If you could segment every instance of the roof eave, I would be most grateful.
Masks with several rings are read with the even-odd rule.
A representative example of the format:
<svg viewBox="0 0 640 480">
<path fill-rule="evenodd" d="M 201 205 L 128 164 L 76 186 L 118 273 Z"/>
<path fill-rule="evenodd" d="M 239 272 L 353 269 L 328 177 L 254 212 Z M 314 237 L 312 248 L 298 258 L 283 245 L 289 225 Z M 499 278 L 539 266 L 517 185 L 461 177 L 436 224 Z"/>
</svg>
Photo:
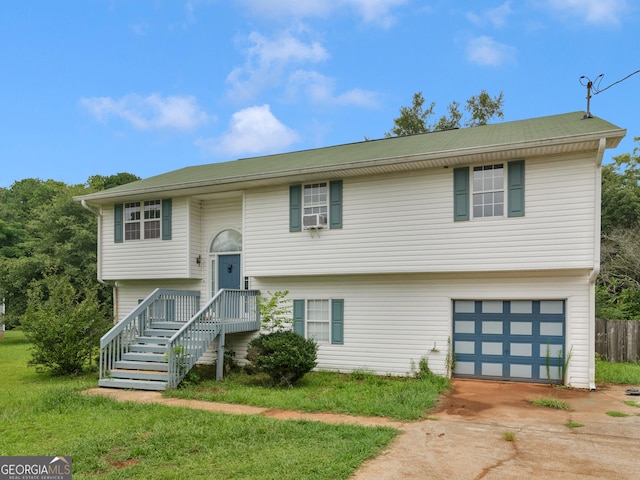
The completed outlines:
<svg viewBox="0 0 640 480">
<path fill-rule="evenodd" d="M 555 148 L 559 151 L 561 146 L 576 145 L 575 151 L 596 149 L 600 138 L 607 138 L 606 148 L 616 148 L 626 133 L 625 128 L 606 131 L 526 141 L 512 142 L 474 147 L 462 148 L 402 156 L 396 156 L 357 161 L 346 164 L 291 169 L 252 175 L 244 175 L 188 182 L 180 182 L 167 185 L 160 185 L 121 192 L 104 191 L 73 198 L 78 201 L 85 199 L 86 203 L 97 204 L 105 203 L 104 200 L 115 200 L 148 196 L 159 193 L 166 194 L 180 192 L 187 194 L 200 194 L 216 189 L 224 191 L 252 186 L 280 183 L 289 179 L 309 179 L 328 174 L 332 177 L 384 171 L 387 166 L 396 169 L 424 168 L 473 163 L 475 159 L 486 161 L 505 158 L 505 154 L 513 152 L 514 156 L 524 156 L 529 152 L 545 149 L 551 154 Z M 580 147 L 595 141 L 595 147 Z"/>
</svg>

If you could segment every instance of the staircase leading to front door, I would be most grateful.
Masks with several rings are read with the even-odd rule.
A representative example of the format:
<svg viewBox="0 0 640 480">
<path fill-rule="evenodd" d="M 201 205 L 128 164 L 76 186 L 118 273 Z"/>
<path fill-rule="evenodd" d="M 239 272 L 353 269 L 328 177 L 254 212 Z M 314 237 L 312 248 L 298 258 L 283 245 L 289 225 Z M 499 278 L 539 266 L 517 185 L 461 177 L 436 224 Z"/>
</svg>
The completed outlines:
<svg viewBox="0 0 640 480">
<path fill-rule="evenodd" d="M 130 345 L 128 352 L 122 354 L 121 359 L 114 363 L 114 368 L 109 371 L 108 377 L 99 380 L 99 385 L 103 387 L 145 390 L 167 390 L 169 375 L 169 366 L 168 345 L 171 338 L 184 324 L 179 322 L 157 321 L 152 323 L 144 331 L 141 336 L 135 337 L 135 342 Z"/>
<path fill-rule="evenodd" d="M 163 390 L 175 388 L 214 340 L 218 339 L 218 379 L 222 377 L 222 355 L 226 333 L 233 333 L 259 330 L 260 324 L 257 307 L 258 291 L 240 290 L 220 290 L 202 309 L 198 309 L 199 292 L 157 289 L 124 319 L 101 338 L 99 386 L 103 387 L 146 390 Z"/>
</svg>

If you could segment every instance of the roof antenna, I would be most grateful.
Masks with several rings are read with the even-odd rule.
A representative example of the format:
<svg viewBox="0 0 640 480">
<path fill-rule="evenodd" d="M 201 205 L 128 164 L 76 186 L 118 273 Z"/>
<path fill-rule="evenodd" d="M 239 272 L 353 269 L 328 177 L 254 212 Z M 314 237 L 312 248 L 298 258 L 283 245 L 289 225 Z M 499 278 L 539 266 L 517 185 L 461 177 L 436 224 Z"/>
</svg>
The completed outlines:
<svg viewBox="0 0 640 480">
<path fill-rule="evenodd" d="M 591 93 L 592 87 L 595 91 L 595 93 L 599 93 L 597 86 L 594 87 L 594 81 L 592 81 L 587 77 L 583 75 L 579 80 L 581 84 L 587 88 L 587 104 L 586 113 L 583 117 L 583 119 L 593 118 L 590 111 L 590 101 L 592 97 Z M 604 74 L 601 74 L 596 77 L 595 81 L 599 86 L 599 84 L 604 76 Z"/>
<path fill-rule="evenodd" d="M 591 81 L 587 76 L 581 76 L 579 80 L 581 84 L 587 88 L 587 112 L 582 119 L 592 118 L 590 111 L 590 100 L 592 96 L 591 92 L 593 89 L 593 96 L 601 93 L 615 85 L 624 81 L 630 77 L 636 74 L 640 73 L 640 70 L 636 70 L 625 77 L 611 84 L 604 88 L 600 89 L 600 84 L 605 74 L 601 74 L 596 77 L 594 81 Z"/>
</svg>

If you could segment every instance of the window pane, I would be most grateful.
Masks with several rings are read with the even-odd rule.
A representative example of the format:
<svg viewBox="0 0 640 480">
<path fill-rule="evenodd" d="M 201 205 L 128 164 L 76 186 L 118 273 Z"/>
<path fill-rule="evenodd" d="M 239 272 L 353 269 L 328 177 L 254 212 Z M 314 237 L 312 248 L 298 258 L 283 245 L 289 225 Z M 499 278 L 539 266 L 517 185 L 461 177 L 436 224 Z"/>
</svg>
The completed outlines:
<svg viewBox="0 0 640 480">
<path fill-rule="evenodd" d="M 329 322 L 307 322 L 308 334 L 308 338 L 312 338 L 318 342 L 329 342 Z"/>
<path fill-rule="evenodd" d="M 135 202 L 133 203 L 125 203 L 125 222 L 140 220 L 140 202 Z"/>
<path fill-rule="evenodd" d="M 307 317 L 309 321 L 329 321 L 329 300 L 308 300 L 307 305 Z"/>
<path fill-rule="evenodd" d="M 139 221 L 134 223 L 125 223 L 125 240 L 136 240 L 140 239 L 140 225 Z"/>
<path fill-rule="evenodd" d="M 160 238 L 160 220 L 150 221 L 144 222 L 144 238 L 147 239 Z"/>
<path fill-rule="evenodd" d="M 145 220 L 152 219 L 161 219 L 160 211 L 161 213 L 160 206 L 160 200 L 156 200 L 152 201 L 144 201 L 144 216 Z"/>
</svg>

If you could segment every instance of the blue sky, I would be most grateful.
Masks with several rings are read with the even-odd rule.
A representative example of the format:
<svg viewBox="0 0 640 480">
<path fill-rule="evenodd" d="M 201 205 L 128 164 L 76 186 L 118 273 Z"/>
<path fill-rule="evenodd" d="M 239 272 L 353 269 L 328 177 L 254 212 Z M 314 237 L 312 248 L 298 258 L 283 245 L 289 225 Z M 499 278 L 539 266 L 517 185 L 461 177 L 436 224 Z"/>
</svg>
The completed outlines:
<svg viewBox="0 0 640 480">
<path fill-rule="evenodd" d="M 187 166 L 380 138 L 390 130 L 401 106 L 410 104 L 413 93 L 421 91 L 428 102 L 436 102 L 436 115 L 442 115 L 452 100 L 462 102 L 484 89 L 493 96 L 504 93 L 504 122 L 586 109 L 586 89 L 578 82 L 582 74 L 592 79 L 604 72 L 601 89 L 640 69 L 640 2 L 629 0 L 416 1 L 412 0 L 64 0 L 3 1 L 0 7 L 0 187 L 9 187 L 14 181 L 32 177 L 58 180 L 69 184 L 84 183 L 89 176 L 129 172 L 144 178 Z M 591 112 L 629 131 L 620 147 L 607 153 L 605 159 L 634 149 L 633 136 L 640 136 L 640 72 L 592 98 Z"/>
</svg>

